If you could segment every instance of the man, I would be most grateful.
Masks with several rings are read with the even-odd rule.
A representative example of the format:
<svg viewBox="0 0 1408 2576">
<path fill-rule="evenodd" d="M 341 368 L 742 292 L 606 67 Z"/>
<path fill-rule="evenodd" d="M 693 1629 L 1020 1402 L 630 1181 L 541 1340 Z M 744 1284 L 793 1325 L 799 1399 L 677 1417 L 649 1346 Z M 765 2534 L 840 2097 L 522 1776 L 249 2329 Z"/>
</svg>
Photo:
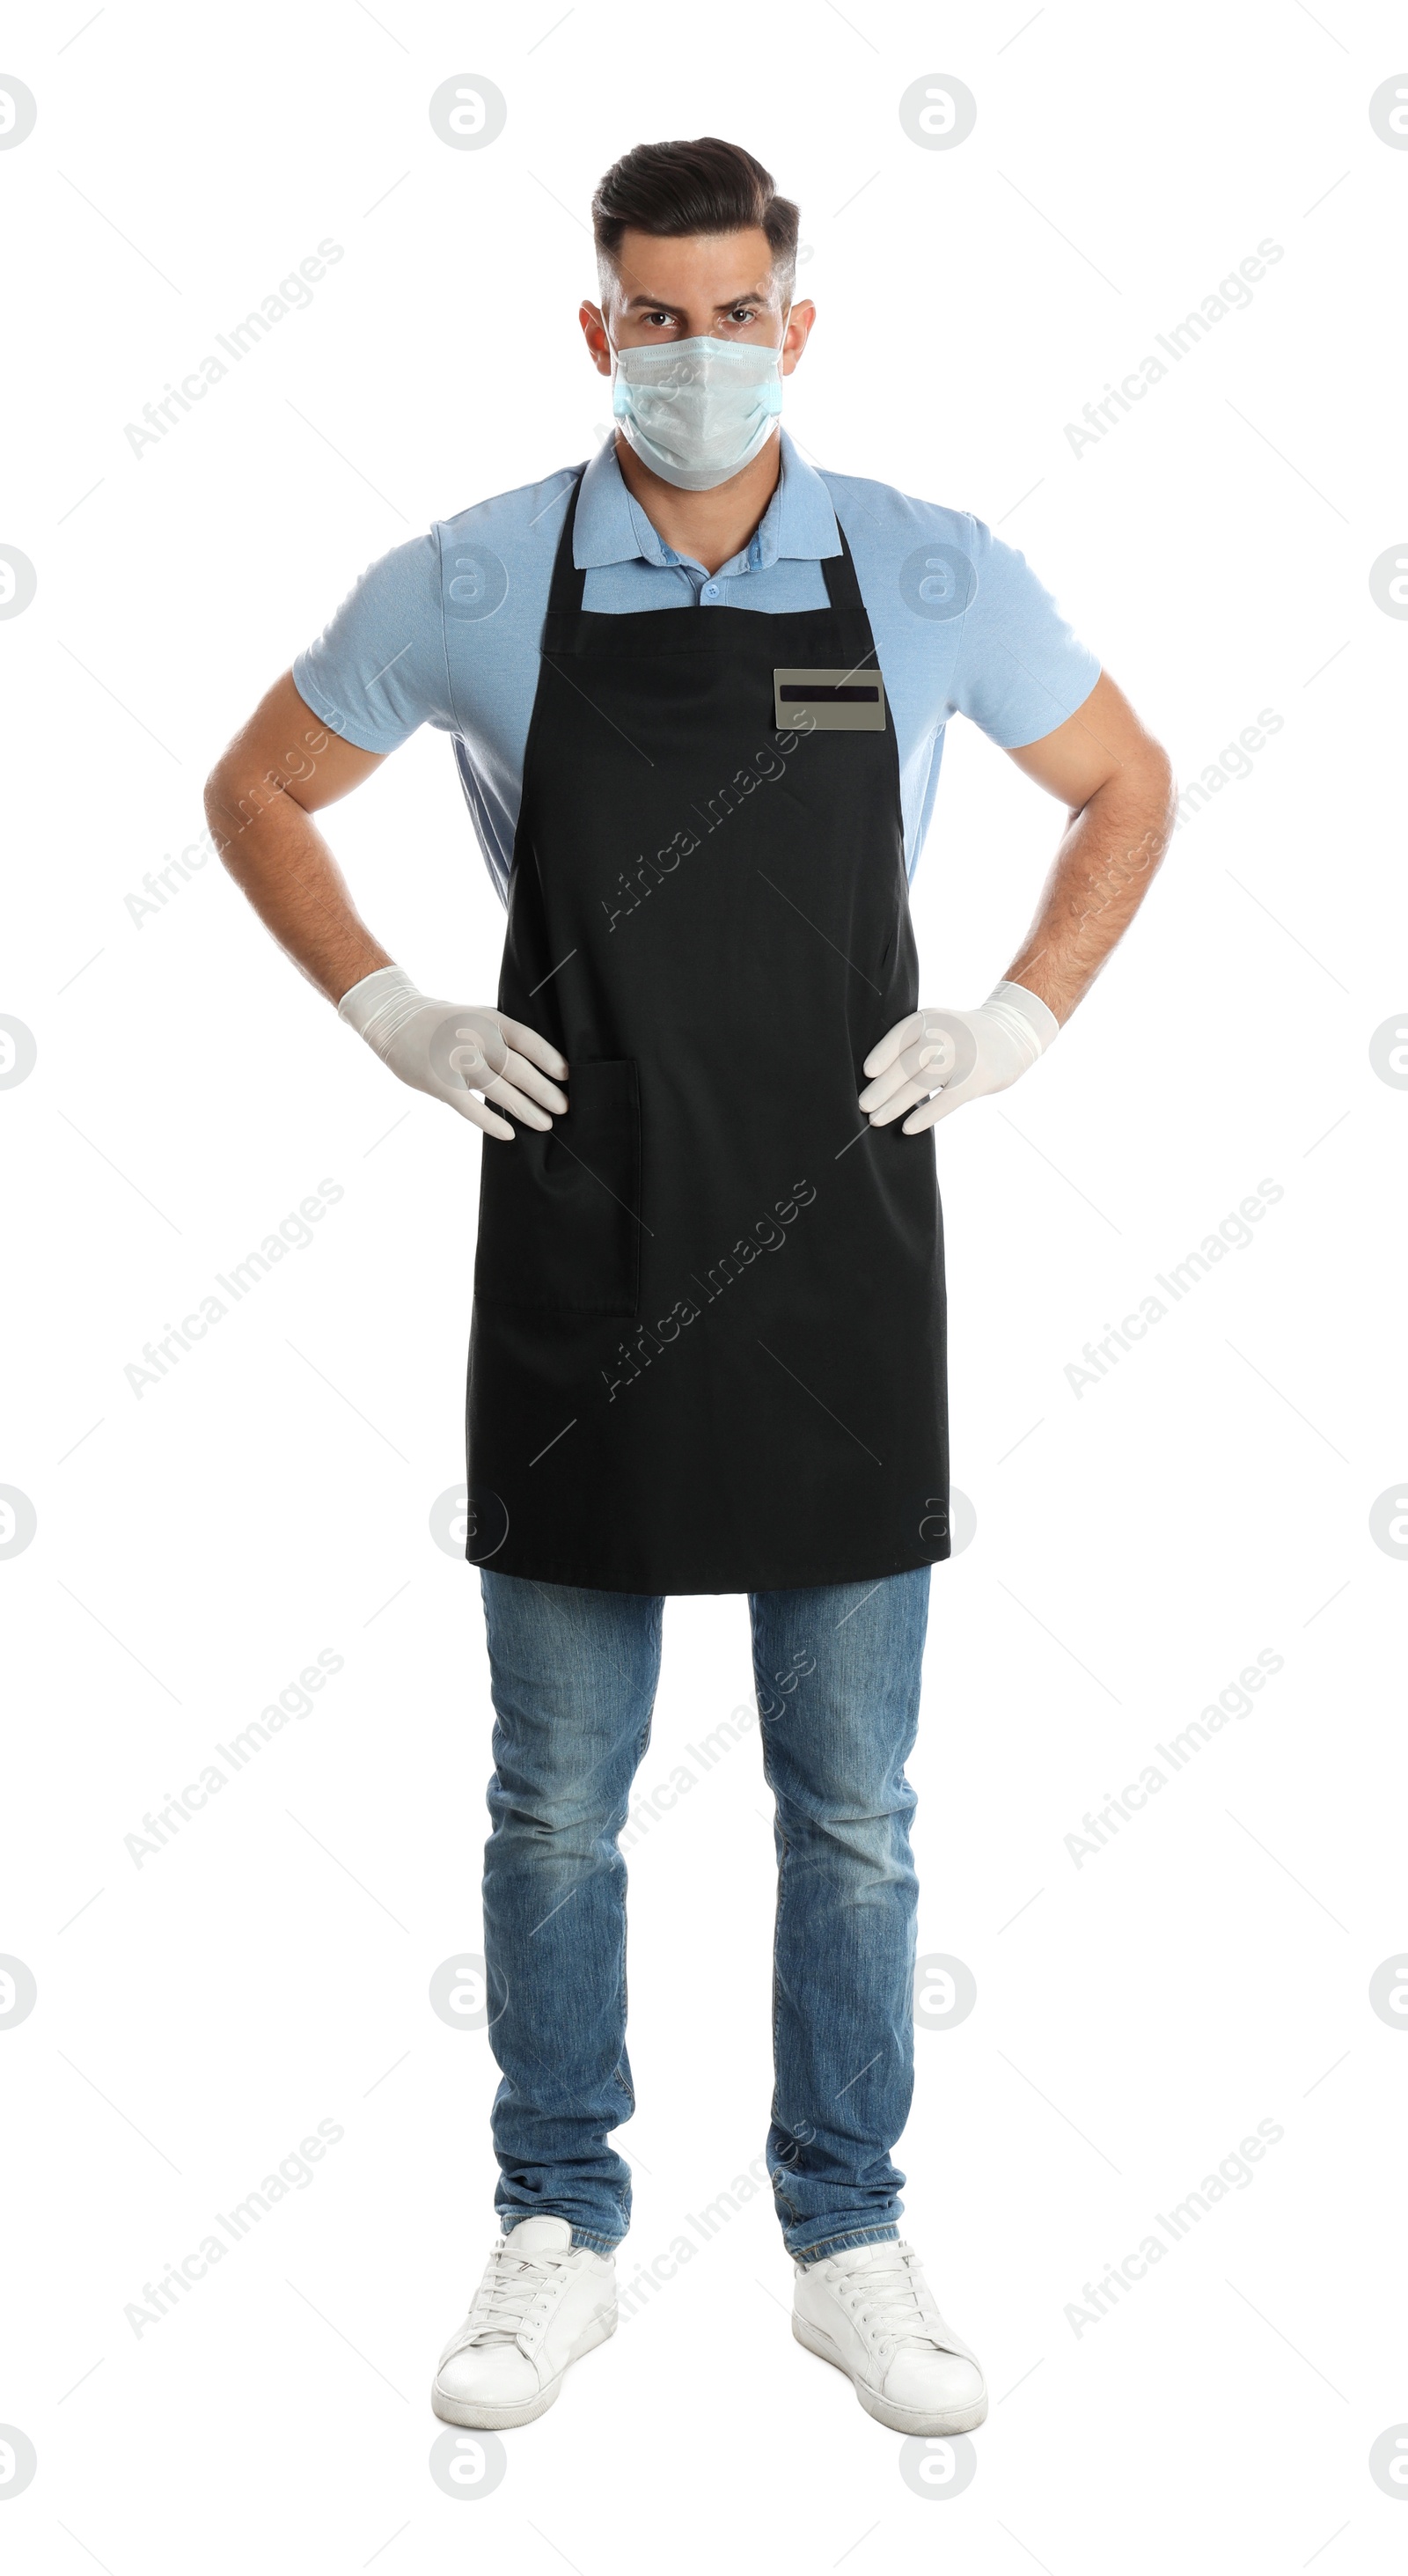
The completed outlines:
<svg viewBox="0 0 1408 2576">
<path fill-rule="evenodd" d="M 485 1131 L 468 1402 L 469 1558 L 480 1565 L 496 1718 L 484 1899 L 502 2237 L 434 2380 L 434 2410 L 451 2424 L 505 2428 L 543 2413 L 569 2365 L 615 2328 L 613 2253 L 630 2219 L 629 2171 L 609 2138 L 634 2107 L 625 2041 L 625 1870 L 616 1846 L 653 1710 L 667 1593 L 747 1591 L 779 1867 L 770 2174 L 796 2276 L 794 2330 L 887 2426 L 930 2437 L 974 2429 L 987 2413 L 983 2377 L 897 2233 L 902 2179 L 890 2156 L 911 2102 L 915 1899 L 904 1761 L 914 1739 L 931 1565 L 949 1555 L 942 1249 L 932 1126 L 955 1107 L 1009 1085 L 1042 1054 L 1129 922 L 1161 854 L 1170 818 L 1169 763 L 1018 556 L 966 515 L 808 466 L 778 425 L 783 385 L 804 352 L 815 308 L 792 300 L 798 213 L 746 151 L 709 138 L 628 153 L 594 198 L 601 303 L 580 309 L 588 353 L 612 384 L 616 434 L 588 464 L 472 507 L 374 564 L 320 639 L 273 688 L 212 775 L 207 810 L 222 856 L 288 954 L 398 1075 Z M 313 819 L 426 720 L 450 734 L 475 829 L 509 912 L 497 1009 L 426 998 L 361 922 Z M 1070 815 L 1034 927 L 981 1009 L 922 1011 L 908 896 L 952 711 L 969 713 Z"/>
</svg>

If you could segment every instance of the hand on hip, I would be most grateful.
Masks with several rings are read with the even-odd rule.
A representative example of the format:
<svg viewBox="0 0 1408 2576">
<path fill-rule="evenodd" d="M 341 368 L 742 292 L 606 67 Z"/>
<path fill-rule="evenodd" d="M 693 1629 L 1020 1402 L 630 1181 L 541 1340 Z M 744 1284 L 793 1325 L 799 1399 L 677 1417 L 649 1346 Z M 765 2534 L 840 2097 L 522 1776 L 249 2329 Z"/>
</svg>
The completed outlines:
<svg viewBox="0 0 1408 2576">
<path fill-rule="evenodd" d="M 1060 1024 L 1044 1002 L 1021 985 L 1004 982 L 978 1010 L 919 1009 L 895 1025 L 866 1057 L 863 1070 L 869 1081 L 858 1098 L 872 1125 L 883 1126 L 903 1115 L 905 1134 L 918 1134 L 969 1101 L 1006 1089 L 1033 1064 L 1058 1032 Z"/>
<path fill-rule="evenodd" d="M 569 1103 L 558 1085 L 568 1074 L 566 1060 L 539 1032 L 493 1009 L 422 996 L 403 969 L 393 966 L 377 970 L 350 989 L 338 1005 L 339 1016 L 356 1029 L 401 1081 L 445 1103 L 491 1136 L 512 1142 L 515 1132 L 509 1116 L 540 1131 L 552 1128 L 550 1112 L 565 1113 Z"/>
</svg>

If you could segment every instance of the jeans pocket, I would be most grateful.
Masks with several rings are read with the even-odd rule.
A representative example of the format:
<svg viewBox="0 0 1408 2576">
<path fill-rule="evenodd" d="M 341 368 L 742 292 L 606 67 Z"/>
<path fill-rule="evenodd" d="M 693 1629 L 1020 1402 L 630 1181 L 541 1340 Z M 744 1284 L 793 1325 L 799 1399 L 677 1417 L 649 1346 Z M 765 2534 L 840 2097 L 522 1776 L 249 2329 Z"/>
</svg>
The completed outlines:
<svg viewBox="0 0 1408 2576">
<path fill-rule="evenodd" d="M 633 1059 L 573 1062 L 566 1086 L 570 1110 L 545 1133 L 519 1124 L 512 1145 L 487 1137 L 483 1146 L 475 1292 L 480 1299 L 560 1311 L 628 1316 L 636 1313 L 640 1259 L 641 1130 L 637 1065 Z"/>
</svg>

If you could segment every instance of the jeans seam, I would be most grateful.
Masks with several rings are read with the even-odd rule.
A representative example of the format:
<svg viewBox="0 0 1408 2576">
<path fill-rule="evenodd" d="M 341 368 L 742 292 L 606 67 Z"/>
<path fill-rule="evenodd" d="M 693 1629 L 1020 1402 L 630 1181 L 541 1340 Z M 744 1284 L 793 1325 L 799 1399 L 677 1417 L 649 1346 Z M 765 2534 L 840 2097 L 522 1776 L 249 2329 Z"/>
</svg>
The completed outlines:
<svg viewBox="0 0 1408 2576">
<path fill-rule="evenodd" d="M 628 2051 L 626 2036 L 629 2018 L 627 1866 L 619 1848 L 620 1835 L 629 1819 L 631 1791 L 649 1746 L 653 1729 L 654 1698 L 643 1722 L 626 1797 L 625 1812 L 613 1838 L 613 1857 L 622 1874 L 620 1894 L 620 2025 L 623 2036 L 623 2052 L 613 2072 L 633 2114 L 637 2106 L 633 2088 L 623 2071 Z"/>
<path fill-rule="evenodd" d="M 760 1740 L 765 1782 L 774 1800 L 775 1826 L 781 1845 L 777 1863 L 777 1896 L 775 1910 L 772 1967 L 772 2043 L 774 2070 L 773 2117 L 778 2126 L 783 2126 L 777 2084 L 781 2005 L 778 1966 L 786 1887 L 786 1864 L 790 1848 L 780 1799 L 772 1772 L 766 1729 L 762 1721 L 760 1707 Z M 757 1670 L 754 1658 L 755 1680 Z"/>
</svg>

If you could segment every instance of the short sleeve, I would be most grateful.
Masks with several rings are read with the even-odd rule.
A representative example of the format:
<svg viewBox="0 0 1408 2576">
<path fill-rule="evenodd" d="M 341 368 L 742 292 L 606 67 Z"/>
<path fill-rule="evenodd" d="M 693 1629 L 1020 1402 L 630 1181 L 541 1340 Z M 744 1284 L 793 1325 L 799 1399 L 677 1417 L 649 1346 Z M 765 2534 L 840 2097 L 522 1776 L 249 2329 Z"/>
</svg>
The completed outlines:
<svg viewBox="0 0 1408 2576">
<path fill-rule="evenodd" d="M 393 549 L 365 570 L 321 634 L 293 660 L 292 677 L 299 693 L 324 724 L 361 749 L 382 755 L 395 749 L 425 721 L 453 731 L 443 634 L 440 551 L 433 531 Z"/>
<path fill-rule="evenodd" d="M 952 686 L 954 704 L 1003 749 L 1016 749 L 1045 737 L 1077 710 L 1100 678 L 1100 660 L 1078 637 L 1021 553 L 994 537 L 983 521 L 967 519 L 976 584 L 965 616 Z"/>
</svg>

